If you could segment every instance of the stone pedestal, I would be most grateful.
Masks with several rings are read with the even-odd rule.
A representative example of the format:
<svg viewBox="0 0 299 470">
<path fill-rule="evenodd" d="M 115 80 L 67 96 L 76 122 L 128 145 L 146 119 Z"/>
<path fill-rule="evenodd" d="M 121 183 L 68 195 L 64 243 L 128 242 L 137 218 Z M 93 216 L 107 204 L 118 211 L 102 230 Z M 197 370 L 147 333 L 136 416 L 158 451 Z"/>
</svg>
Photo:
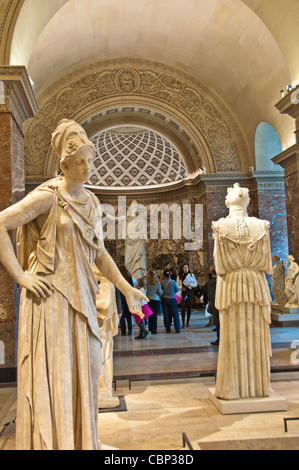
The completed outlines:
<svg viewBox="0 0 299 470">
<path fill-rule="evenodd" d="M 272 324 L 276 326 L 283 327 L 295 326 L 299 326 L 299 308 L 293 307 L 287 307 L 283 305 L 275 304 L 271 304 L 271 316 Z"/>
<path fill-rule="evenodd" d="M 0 66 L 0 73 L 0 165 L 1 169 L 0 206 L 1 211 L 23 198 L 25 194 L 24 148 L 23 122 L 29 117 L 34 116 L 38 108 L 37 102 L 26 71 L 24 67 Z M 0 382 L 13 381 L 16 376 L 15 372 L 16 364 L 16 333 L 18 317 L 19 288 L 0 264 L 0 330 L 1 346 L 0 369 Z M 11 238 L 15 243 L 15 233 L 11 233 Z"/>
<path fill-rule="evenodd" d="M 120 401 L 118 396 L 114 397 L 102 398 L 99 398 L 99 409 L 107 409 L 116 408 L 120 406 Z"/>
<path fill-rule="evenodd" d="M 288 405 L 286 400 L 278 394 L 272 390 L 269 397 L 245 398 L 237 400 L 224 400 L 220 399 L 215 396 L 215 388 L 210 388 L 208 391 L 208 395 L 210 400 L 219 411 L 224 415 L 235 414 L 239 414 L 262 413 L 269 412 L 288 411 Z"/>
<path fill-rule="evenodd" d="M 278 313 L 290 315 L 299 315 L 299 307 L 293 306 L 289 307 L 285 305 L 276 304 L 272 303 L 271 305 L 272 313 Z"/>
</svg>

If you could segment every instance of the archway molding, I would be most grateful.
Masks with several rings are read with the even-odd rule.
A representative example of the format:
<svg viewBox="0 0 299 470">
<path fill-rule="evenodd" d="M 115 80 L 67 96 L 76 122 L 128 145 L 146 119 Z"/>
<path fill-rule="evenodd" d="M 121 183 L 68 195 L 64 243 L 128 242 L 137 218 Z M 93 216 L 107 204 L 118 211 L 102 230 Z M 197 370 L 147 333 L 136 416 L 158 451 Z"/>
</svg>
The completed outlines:
<svg viewBox="0 0 299 470">
<path fill-rule="evenodd" d="M 86 110 L 81 110 L 70 117 L 79 122 L 85 128 L 87 135 L 91 138 L 99 132 L 113 127 L 125 125 L 134 125 L 144 127 L 160 133 L 170 140 L 180 152 L 186 164 L 188 172 L 191 178 L 197 176 L 199 167 L 203 167 L 208 173 L 214 173 L 216 170 L 215 164 L 211 150 L 208 144 L 202 135 L 198 134 L 190 122 L 186 122 L 181 119 L 177 120 L 163 112 L 161 108 L 154 107 L 156 103 L 144 102 L 142 107 L 136 101 L 133 96 L 129 96 L 122 106 L 112 106 L 111 100 L 99 103 L 99 106 L 92 107 L 86 115 Z M 44 176 L 50 177 L 56 174 L 59 164 L 58 158 L 57 158 L 50 147 L 45 162 Z M 92 112 L 92 117 L 87 116 Z"/>
<path fill-rule="evenodd" d="M 57 124 L 63 118 L 73 118 L 88 129 L 90 122 L 98 122 L 99 126 L 107 126 L 106 118 L 109 112 L 109 119 L 116 114 L 120 124 L 131 118 L 155 127 L 160 132 L 168 136 L 172 133 L 188 151 L 183 153 L 189 171 L 194 172 L 199 164 L 205 166 L 207 173 L 247 170 L 250 165 L 248 146 L 240 126 L 223 101 L 212 90 L 178 70 L 150 61 L 124 59 L 97 63 L 74 71 L 53 84 L 49 88 L 40 99 L 43 104 L 37 116 L 27 123 L 25 131 L 25 164 L 27 177 L 49 176 L 49 169 L 53 168 L 50 145 L 51 135 Z M 93 132 L 100 130 L 94 126 Z"/>
</svg>

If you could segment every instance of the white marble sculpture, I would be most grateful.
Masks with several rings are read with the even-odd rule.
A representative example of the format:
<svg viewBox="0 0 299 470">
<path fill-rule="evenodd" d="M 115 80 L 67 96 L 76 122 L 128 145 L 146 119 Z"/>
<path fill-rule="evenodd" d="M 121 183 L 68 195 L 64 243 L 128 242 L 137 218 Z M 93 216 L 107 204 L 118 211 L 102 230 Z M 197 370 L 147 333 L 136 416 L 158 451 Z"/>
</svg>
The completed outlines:
<svg viewBox="0 0 299 470">
<path fill-rule="evenodd" d="M 299 267 L 292 255 L 289 255 L 287 259 L 287 274 L 285 280 L 285 292 L 287 299 L 287 304 L 284 306 L 287 308 L 299 308 Z"/>
<path fill-rule="evenodd" d="M 287 301 L 285 290 L 285 269 L 283 261 L 278 256 L 274 255 L 271 260 L 275 263 L 273 270 L 272 281 L 272 293 L 274 297 L 274 301 L 273 301 L 272 305 L 280 306 L 284 306 Z"/>
<path fill-rule="evenodd" d="M 103 367 L 100 375 L 99 384 L 99 408 L 112 408 L 119 405 L 119 398 L 114 396 L 113 389 L 113 350 L 114 342 L 113 337 L 118 334 L 118 314 L 116 302 L 115 289 L 114 285 L 105 278 L 98 269 L 94 265 L 94 272 L 96 279 L 99 284 L 99 292 L 96 299 L 96 306 L 98 314 L 98 320 L 102 344 L 102 353 Z"/>
<path fill-rule="evenodd" d="M 94 262 L 105 277 L 115 285 L 125 296 L 131 312 L 141 316 L 141 299 L 145 297 L 126 282 L 104 247 L 101 232 L 101 223 L 98 198 L 84 188 L 84 182 L 89 179 L 95 156 L 95 149 L 81 126 L 70 120 L 61 120 L 52 137 L 52 147 L 59 158 L 63 176 L 44 183 L 21 201 L 0 213 L 0 260 L 7 270 L 22 288 L 19 319 L 18 362 L 18 389 L 16 443 L 18 449 L 67 450 L 99 450 L 98 433 L 98 403 L 99 377 L 102 365 L 101 340 L 97 319 L 96 300 L 98 285 L 93 273 Z M 8 231 L 18 228 L 18 260 L 15 255 Z"/>
<path fill-rule="evenodd" d="M 236 183 L 233 188 L 229 188 L 226 200 L 226 204 L 229 209 L 229 215 L 212 224 L 215 242 L 214 255 L 215 265 L 218 276 L 215 304 L 220 313 L 220 341 L 215 396 L 221 399 L 226 400 L 254 397 L 268 397 L 270 392 L 270 361 L 271 353 L 270 330 L 271 297 L 264 272 L 272 273 L 269 233 L 269 222 L 263 221 L 253 217 L 248 217 L 247 208 L 249 201 L 249 194 L 248 189 L 242 188 Z"/>
<path fill-rule="evenodd" d="M 147 219 L 140 214 L 137 217 L 139 204 L 134 200 L 133 200 L 128 210 L 128 215 L 127 219 L 128 227 L 128 235 L 125 242 L 125 265 L 131 275 L 137 279 L 146 276 L 146 244 L 147 232 L 146 234 L 147 226 Z"/>
</svg>

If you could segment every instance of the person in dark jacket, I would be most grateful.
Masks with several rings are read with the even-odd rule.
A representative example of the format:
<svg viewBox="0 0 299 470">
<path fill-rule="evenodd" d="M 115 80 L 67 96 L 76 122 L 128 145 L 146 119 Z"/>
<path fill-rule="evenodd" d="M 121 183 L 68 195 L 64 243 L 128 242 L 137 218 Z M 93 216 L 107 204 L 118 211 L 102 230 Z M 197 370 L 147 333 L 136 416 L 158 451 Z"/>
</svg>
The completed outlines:
<svg viewBox="0 0 299 470">
<path fill-rule="evenodd" d="M 208 311 L 212 316 L 213 320 L 213 324 L 215 325 L 217 336 L 217 340 L 213 342 L 210 343 L 213 345 L 219 345 L 220 333 L 219 311 L 219 310 L 216 309 L 215 304 L 216 287 L 217 283 L 217 274 L 214 268 L 211 273 L 211 277 L 208 283 Z"/>
<path fill-rule="evenodd" d="M 172 318 L 174 321 L 174 325 L 176 333 L 180 333 L 180 322 L 178 308 L 177 303 L 175 298 L 175 294 L 180 292 L 176 282 L 170 277 L 170 271 L 166 269 L 163 274 L 164 274 L 164 278 L 161 283 L 162 292 L 162 307 L 164 318 L 164 324 L 166 332 L 170 334 L 171 328 Z"/>
<path fill-rule="evenodd" d="M 128 334 L 132 336 L 133 330 L 132 319 L 132 315 L 129 309 L 127 304 L 126 299 L 122 293 L 120 293 L 122 309 L 122 313 L 120 321 L 121 332 L 122 336 L 126 336 L 126 324 L 127 322 L 128 330 Z M 130 274 L 125 266 L 124 265 L 119 268 L 119 269 L 124 278 L 128 281 L 128 282 L 133 288 L 133 280 Z"/>
<path fill-rule="evenodd" d="M 181 303 L 180 303 L 182 319 L 182 328 L 185 328 L 185 313 L 187 309 L 187 320 L 186 327 L 190 327 L 190 321 L 192 310 L 192 306 L 195 300 L 194 289 L 199 287 L 196 280 L 194 274 L 190 273 L 189 266 L 186 262 L 182 267 L 179 274 L 179 282 L 178 284 L 181 289 L 182 299 Z"/>
</svg>

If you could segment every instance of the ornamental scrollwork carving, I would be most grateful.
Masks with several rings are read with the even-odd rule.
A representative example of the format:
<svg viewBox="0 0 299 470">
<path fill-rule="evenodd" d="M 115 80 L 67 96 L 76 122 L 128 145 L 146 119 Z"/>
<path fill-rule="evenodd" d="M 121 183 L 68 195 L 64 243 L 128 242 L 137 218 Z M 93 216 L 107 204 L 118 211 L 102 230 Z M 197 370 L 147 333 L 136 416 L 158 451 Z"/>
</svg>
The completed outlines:
<svg viewBox="0 0 299 470">
<path fill-rule="evenodd" d="M 87 74 L 79 79 L 71 82 L 56 93 L 45 103 L 28 127 L 25 138 L 25 166 L 27 176 L 43 175 L 45 162 L 50 147 L 51 133 L 60 119 L 74 117 L 80 111 L 88 108 L 92 104 L 108 98 L 134 95 L 142 98 L 154 100 L 158 106 L 164 103 L 173 108 L 175 112 L 184 115 L 204 138 L 212 153 L 217 171 L 237 171 L 241 169 L 241 162 L 237 146 L 230 128 L 225 119 L 208 97 L 203 95 L 193 86 L 170 73 L 165 73 L 147 68 L 133 67 L 118 67 Z"/>
</svg>

